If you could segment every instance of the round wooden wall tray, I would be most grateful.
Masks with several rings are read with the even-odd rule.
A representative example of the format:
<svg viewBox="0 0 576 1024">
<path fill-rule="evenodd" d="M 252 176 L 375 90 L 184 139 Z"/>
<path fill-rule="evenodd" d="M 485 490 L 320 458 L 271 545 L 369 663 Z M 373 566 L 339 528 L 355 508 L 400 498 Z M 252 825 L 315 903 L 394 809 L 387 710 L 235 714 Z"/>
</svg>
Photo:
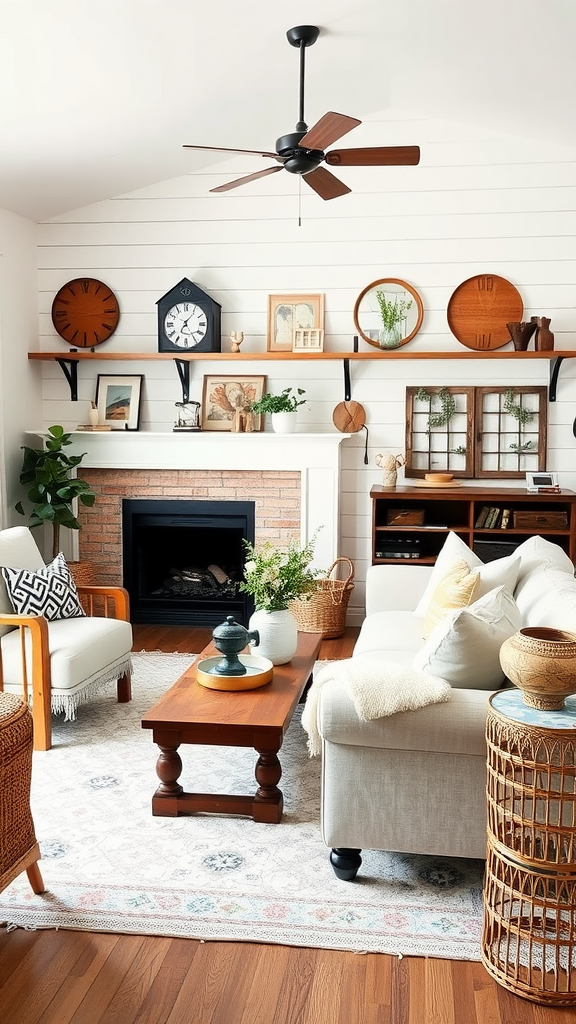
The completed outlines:
<svg viewBox="0 0 576 1024">
<path fill-rule="evenodd" d="M 511 282 L 497 275 L 483 274 L 468 279 L 456 288 L 449 301 L 447 313 L 448 325 L 459 342 L 469 348 L 480 351 L 494 350 L 512 342 L 507 326 L 507 322 L 522 322 L 523 302 L 519 292 Z"/>
</svg>

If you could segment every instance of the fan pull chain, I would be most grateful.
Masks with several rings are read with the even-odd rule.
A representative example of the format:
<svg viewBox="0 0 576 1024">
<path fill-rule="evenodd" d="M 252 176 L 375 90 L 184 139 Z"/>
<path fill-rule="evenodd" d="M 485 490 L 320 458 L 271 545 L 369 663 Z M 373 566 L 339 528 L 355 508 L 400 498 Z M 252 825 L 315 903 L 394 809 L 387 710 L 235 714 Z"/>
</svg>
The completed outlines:
<svg viewBox="0 0 576 1024">
<path fill-rule="evenodd" d="M 302 179 L 300 175 L 298 177 L 298 226 L 301 227 L 302 221 Z"/>
</svg>

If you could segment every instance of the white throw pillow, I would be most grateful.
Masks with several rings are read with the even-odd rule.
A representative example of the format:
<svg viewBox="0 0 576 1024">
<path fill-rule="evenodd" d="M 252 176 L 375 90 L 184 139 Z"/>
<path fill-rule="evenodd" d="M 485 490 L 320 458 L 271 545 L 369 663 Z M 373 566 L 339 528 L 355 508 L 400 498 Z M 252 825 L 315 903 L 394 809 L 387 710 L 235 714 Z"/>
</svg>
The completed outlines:
<svg viewBox="0 0 576 1024">
<path fill-rule="evenodd" d="M 428 672 L 449 682 L 454 687 L 492 690 L 497 689 L 505 679 L 500 663 L 499 654 L 502 643 L 520 629 L 522 624 L 520 613 L 511 594 L 504 586 L 499 586 L 469 606 L 450 613 L 432 631 L 426 643 L 413 660 L 413 668 Z"/>
<path fill-rule="evenodd" d="M 552 564 L 538 566 L 517 585 L 514 596 L 522 618 L 523 626 L 547 626 L 576 632 L 576 577 Z"/>
<path fill-rule="evenodd" d="M 480 581 L 478 590 L 474 596 L 478 599 L 497 587 L 505 586 L 511 595 L 516 585 L 520 566 L 520 560 L 516 551 L 505 557 L 484 563 L 456 533 L 450 531 L 437 558 L 426 588 L 414 612 L 416 616 L 425 618 L 429 608 L 433 594 L 441 581 L 457 562 L 464 560 L 471 569 L 478 568 Z"/>
<path fill-rule="evenodd" d="M 536 569 L 542 566 L 549 566 L 558 568 L 574 576 L 574 565 L 563 549 L 557 544 L 553 543 L 538 535 L 534 535 L 516 547 L 515 555 L 520 559 L 520 565 L 517 582 L 518 586 L 530 574 Z"/>
</svg>

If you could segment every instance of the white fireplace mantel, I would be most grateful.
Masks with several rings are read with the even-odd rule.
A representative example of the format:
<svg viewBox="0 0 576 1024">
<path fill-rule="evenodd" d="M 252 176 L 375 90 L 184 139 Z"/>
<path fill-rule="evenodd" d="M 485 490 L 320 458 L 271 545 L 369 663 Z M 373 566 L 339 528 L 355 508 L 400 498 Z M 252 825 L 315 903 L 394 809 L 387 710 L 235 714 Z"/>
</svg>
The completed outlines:
<svg viewBox="0 0 576 1024">
<path fill-rule="evenodd" d="M 229 432 L 163 433 L 113 430 L 109 431 L 72 431 L 73 443 L 66 451 L 72 455 L 84 454 L 82 466 L 96 469 L 267 470 L 295 470 L 301 473 L 301 541 L 306 544 L 318 527 L 322 526 L 317 539 L 314 564 L 325 569 L 339 556 L 339 503 L 340 447 L 342 441 L 352 435 L 337 432 L 280 434 L 257 432 L 247 435 Z M 39 436 L 45 436 L 44 430 L 26 432 Z"/>
</svg>

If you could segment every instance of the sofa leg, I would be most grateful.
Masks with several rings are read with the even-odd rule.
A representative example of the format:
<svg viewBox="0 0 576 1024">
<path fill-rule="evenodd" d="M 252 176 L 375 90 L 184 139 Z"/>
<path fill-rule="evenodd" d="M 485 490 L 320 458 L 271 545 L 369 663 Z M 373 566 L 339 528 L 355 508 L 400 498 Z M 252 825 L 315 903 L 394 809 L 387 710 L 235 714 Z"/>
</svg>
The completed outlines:
<svg viewBox="0 0 576 1024">
<path fill-rule="evenodd" d="M 361 850 L 352 848 L 332 848 L 330 855 L 330 861 L 337 877 L 342 880 L 349 881 L 354 880 L 361 865 L 362 859 L 360 855 Z"/>
</svg>

